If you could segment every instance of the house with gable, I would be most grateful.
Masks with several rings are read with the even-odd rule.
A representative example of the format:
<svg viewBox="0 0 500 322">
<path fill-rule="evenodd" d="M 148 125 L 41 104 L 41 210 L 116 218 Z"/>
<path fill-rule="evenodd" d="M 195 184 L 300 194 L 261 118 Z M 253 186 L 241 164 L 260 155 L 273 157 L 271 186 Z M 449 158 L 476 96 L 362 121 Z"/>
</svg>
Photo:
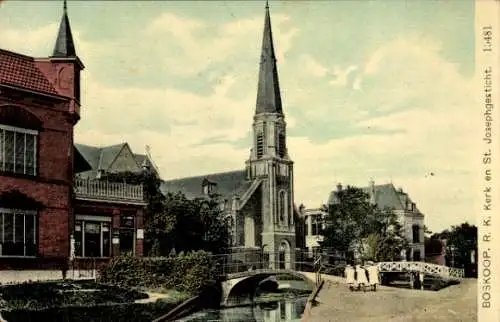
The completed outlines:
<svg viewBox="0 0 500 322">
<path fill-rule="evenodd" d="M 261 253 L 269 268 L 293 268 L 295 263 L 295 217 L 297 210 L 294 204 L 293 165 L 286 144 L 286 123 L 282 103 L 271 26 L 269 7 L 266 3 L 263 37 L 258 79 L 256 104 L 253 120 L 253 138 L 249 156 L 244 168 L 240 170 L 165 181 L 161 187 L 163 193 L 183 192 L 188 198 L 197 198 L 215 194 L 219 195 L 221 207 L 231 220 L 231 230 L 233 238 L 233 255 L 238 259 L 238 254 Z"/>
<path fill-rule="evenodd" d="M 6 50 L 0 49 L 0 271 L 0 283 L 40 279 L 61 279 L 66 271 L 73 269 L 80 271 L 108 261 L 110 257 L 125 253 L 142 256 L 143 250 L 143 209 L 145 205 L 142 186 L 108 182 L 98 178 L 104 171 L 139 170 L 151 161 L 147 156 L 134 154 L 126 144 L 120 146 L 97 148 L 74 144 L 74 128 L 80 120 L 81 98 L 80 74 L 84 69 L 84 65 L 76 53 L 65 2 L 63 12 L 52 56 L 36 58 Z"/>
<path fill-rule="evenodd" d="M 409 243 L 408 249 L 404 250 L 401 255 L 401 260 L 414 261 L 421 261 L 425 260 L 424 234 L 424 216 L 417 207 L 416 204 L 402 188 L 397 188 L 391 183 L 376 185 L 374 181 L 370 181 L 368 186 L 361 188 L 364 192 L 368 194 L 371 203 L 376 205 L 379 210 L 390 209 L 397 215 L 403 227 L 405 236 Z M 328 200 L 327 205 L 331 205 L 338 202 L 336 192 L 343 187 L 339 184 L 335 190 L 330 193 Z"/>
</svg>

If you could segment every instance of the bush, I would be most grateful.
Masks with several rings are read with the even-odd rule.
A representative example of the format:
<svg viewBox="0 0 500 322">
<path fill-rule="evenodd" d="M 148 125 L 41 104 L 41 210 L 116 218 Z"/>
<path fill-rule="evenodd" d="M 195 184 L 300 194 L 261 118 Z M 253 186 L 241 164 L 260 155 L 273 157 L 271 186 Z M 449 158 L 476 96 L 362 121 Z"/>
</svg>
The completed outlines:
<svg viewBox="0 0 500 322">
<path fill-rule="evenodd" d="M 215 280 L 215 266 L 207 252 L 199 251 L 179 255 L 175 257 L 153 258 L 117 257 L 112 259 L 109 264 L 100 270 L 100 281 L 126 287 L 135 287 L 156 288 L 175 289 L 179 291 L 194 294 L 198 294 L 206 283 L 206 281 Z"/>
</svg>

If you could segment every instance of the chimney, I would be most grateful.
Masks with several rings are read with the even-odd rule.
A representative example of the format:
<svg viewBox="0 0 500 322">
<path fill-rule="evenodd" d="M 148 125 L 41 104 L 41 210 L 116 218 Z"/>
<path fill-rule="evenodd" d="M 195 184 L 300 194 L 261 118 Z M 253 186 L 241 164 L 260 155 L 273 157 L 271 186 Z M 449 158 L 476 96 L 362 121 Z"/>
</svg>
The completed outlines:
<svg viewBox="0 0 500 322">
<path fill-rule="evenodd" d="M 337 191 L 341 191 L 342 189 L 343 188 L 341 183 L 339 182 L 337 185 Z"/>
</svg>

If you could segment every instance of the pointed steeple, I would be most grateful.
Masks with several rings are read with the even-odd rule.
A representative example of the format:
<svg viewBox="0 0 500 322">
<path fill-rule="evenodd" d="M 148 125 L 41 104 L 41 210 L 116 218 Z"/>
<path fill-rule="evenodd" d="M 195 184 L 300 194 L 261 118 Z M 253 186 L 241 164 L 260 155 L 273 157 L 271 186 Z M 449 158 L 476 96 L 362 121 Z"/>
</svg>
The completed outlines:
<svg viewBox="0 0 500 322">
<path fill-rule="evenodd" d="M 271 22 L 268 3 L 266 0 L 264 29 L 259 73 L 256 108 L 255 114 L 268 113 L 276 113 L 283 114 L 279 83 L 273 41 L 271 26 Z"/>
<path fill-rule="evenodd" d="M 72 35 L 68 16 L 67 11 L 67 5 L 66 0 L 64 0 L 63 7 L 63 15 L 61 19 L 57 38 L 53 52 L 52 57 L 63 58 L 76 57 L 76 52 Z"/>
</svg>

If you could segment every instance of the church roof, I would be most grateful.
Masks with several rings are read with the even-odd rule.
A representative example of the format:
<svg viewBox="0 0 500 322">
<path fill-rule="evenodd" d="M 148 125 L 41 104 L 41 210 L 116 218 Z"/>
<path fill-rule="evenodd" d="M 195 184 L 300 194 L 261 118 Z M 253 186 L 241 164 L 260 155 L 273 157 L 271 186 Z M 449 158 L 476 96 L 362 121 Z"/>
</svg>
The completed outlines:
<svg viewBox="0 0 500 322">
<path fill-rule="evenodd" d="M 33 57 L 31 57 L 0 49 L 0 84 L 10 86 L 16 87 L 42 93 L 58 95 L 57 92 L 49 81 L 37 66 Z"/>
<path fill-rule="evenodd" d="M 219 173 L 183 178 L 171 180 L 167 180 L 162 183 L 160 188 L 163 193 L 175 193 L 180 192 L 190 199 L 198 198 L 203 196 L 202 184 L 205 179 L 212 183 L 216 184 L 214 193 L 220 194 L 223 198 L 229 198 L 233 195 L 238 195 L 241 197 L 250 187 L 252 183 L 251 181 L 247 180 L 247 174 L 245 170 L 240 170 L 238 171 L 234 171 Z"/>
<path fill-rule="evenodd" d="M 402 189 L 397 190 L 392 183 L 387 183 L 389 184 L 374 185 L 372 190 L 372 186 L 363 187 L 361 188 L 364 192 L 368 194 L 378 207 L 380 209 L 390 208 L 396 210 L 406 210 L 405 206 L 407 202 L 412 202 L 407 193 L 403 192 Z M 328 204 L 334 204 L 338 202 L 336 195 L 336 191 L 332 191 L 329 196 L 328 200 Z M 419 210 L 415 208 L 414 212 L 419 212 Z"/>
<path fill-rule="evenodd" d="M 277 67 L 273 41 L 269 8 L 268 4 L 266 2 L 266 8 L 261 55 L 259 74 L 256 107 L 255 114 L 266 113 L 277 113 L 282 114 L 282 103 L 281 99 Z"/>
<path fill-rule="evenodd" d="M 67 13 L 67 5 L 65 0 L 64 2 L 63 15 L 60 24 L 56 42 L 54 48 L 52 56 L 59 58 L 76 57 L 76 52 L 71 30 L 70 25 L 69 19 Z"/>
</svg>

